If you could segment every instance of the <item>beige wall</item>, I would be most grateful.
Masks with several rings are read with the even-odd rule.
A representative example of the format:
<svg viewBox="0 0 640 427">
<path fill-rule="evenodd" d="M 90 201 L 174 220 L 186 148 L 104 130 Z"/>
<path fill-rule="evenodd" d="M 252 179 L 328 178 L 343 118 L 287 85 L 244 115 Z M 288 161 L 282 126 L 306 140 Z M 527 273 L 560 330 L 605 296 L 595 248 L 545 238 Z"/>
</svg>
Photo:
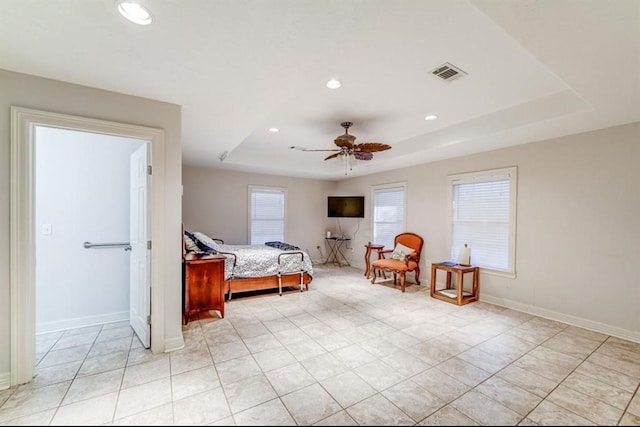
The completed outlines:
<svg viewBox="0 0 640 427">
<path fill-rule="evenodd" d="M 518 173 L 516 255 L 516 278 L 512 279 L 481 273 L 480 299 L 541 315 L 640 342 L 640 279 L 636 266 L 640 256 L 640 123 L 627 125 L 529 144 L 342 181 L 338 185 L 338 191 L 368 194 L 369 205 L 372 185 L 406 180 L 408 187 L 407 231 L 416 232 L 425 238 L 421 275 L 428 281 L 430 261 L 449 260 L 449 240 L 447 195 L 449 190 L 447 175 L 517 165 Z M 369 238 L 371 231 L 370 215 L 362 224 L 359 241 L 354 242 L 354 261 L 362 267 L 362 246 Z"/>
<path fill-rule="evenodd" d="M 185 229 L 192 231 L 200 231 L 212 237 L 220 238 L 230 244 L 248 244 L 248 185 L 282 187 L 287 188 L 285 240 L 289 243 L 298 246 L 307 251 L 314 261 L 321 261 L 322 257 L 316 247 L 324 248 L 324 238 L 329 222 L 326 213 L 326 196 L 334 192 L 335 182 L 239 172 L 188 166 L 184 165 L 183 170 L 183 217 Z M 327 254 L 325 248 L 322 253 Z"/>
<path fill-rule="evenodd" d="M 448 175 L 460 173 L 513 166 L 518 167 L 516 258 L 516 279 L 481 273 L 480 299 L 490 302 L 640 342 L 640 279 L 635 267 L 640 257 L 640 123 L 626 125 L 396 170 L 362 177 L 346 179 L 336 183 L 187 167 L 183 170 L 184 198 L 183 216 L 187 227 L 202 230 L 231 243 L 245 243 L 247 239 L 247 184 L 284 186 L 289 188 L 288 216 L 295 219 L 287 230 L 287 238 L 313 250 L 316 245 L 324 245 L 324 230 L 338 231 L 336 220 L 326 218 L 326 198 L 327 194 L 366 195 L 365 219 L 341 219 L 339 224 L 344 234 L 354 238 L 350 245 L 354 250 L 345 252 L 354 266 L 364 269 L 364 244 L 371 239 L 371 186 L 396 182 L 407 182 L 407 229 L 425 237 L 421 281 L 428 286 L 430 262 L 449 259 L 448 197 L 449 187 Z"/>
<path fill-rule="evenodd" d="M 181 183 L 181 112 L 179 106 L 121 94 L 0 70 L 0 286 L 0 377 L 9 373 L 10 365 L 10 318 L 11 314 L 10 299 L 10 217 L 10 106 L 14 106 L 164 129 L 165 133 L 165 219 L 165 259 L 160 262 L 164 265 L 165 295 L 165 341 L 182 341 L 181 322 L 181 274 L 180 235 L 181 213 L 180 199 Z"/>
</svg>

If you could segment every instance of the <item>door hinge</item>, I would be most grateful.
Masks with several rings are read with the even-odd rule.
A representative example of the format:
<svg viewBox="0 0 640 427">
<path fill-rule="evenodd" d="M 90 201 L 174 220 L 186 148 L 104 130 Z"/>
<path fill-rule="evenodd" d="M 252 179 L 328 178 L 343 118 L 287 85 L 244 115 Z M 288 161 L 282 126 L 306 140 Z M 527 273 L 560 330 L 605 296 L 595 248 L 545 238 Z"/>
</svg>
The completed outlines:
<svg viewBox="0 0 640 427">
<path fill-rule="evenodd" d="M 147 171 L 148 175 L 152 175 L 152 165 L 148 165 L 147 167 Z"/>
<path fill-rule="evenodd" d="M 151 325 L 151 315 L 147 315 L 146 319 L 146 323 L 149 325 Z"/>
<path fill-rule="evenodd" d="M 153 241 L 149 240 L 147 242 L 147 249 L 150 250 L 152 249 L 152 242 Z"/>
</svg>

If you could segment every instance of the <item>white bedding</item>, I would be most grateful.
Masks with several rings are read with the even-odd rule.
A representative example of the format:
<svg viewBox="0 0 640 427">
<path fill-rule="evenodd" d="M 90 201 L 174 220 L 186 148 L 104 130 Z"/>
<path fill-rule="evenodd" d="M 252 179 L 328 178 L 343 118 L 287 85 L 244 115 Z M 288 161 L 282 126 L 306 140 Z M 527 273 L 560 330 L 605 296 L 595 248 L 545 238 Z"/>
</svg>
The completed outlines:
<svg viewBox="0 0 640 427">
<path fill-rule="evenodd" d="M 221 253 L 227 257 L 225 264 L 225 279 L 255 277 L 275 276 L 279 274 L 299 273 L 303 271 L 312 276 L 313 268 L 310 256 L 303 250 L 286 251 L 265 245 L 234 245 L 218 243 L 205 234 L 200 232 L 192 233 L 202 242 L 216 251 Z M 231 256 L 224 253 L 233 253 L 236 258 L 235 266 Z"/>
</svg>

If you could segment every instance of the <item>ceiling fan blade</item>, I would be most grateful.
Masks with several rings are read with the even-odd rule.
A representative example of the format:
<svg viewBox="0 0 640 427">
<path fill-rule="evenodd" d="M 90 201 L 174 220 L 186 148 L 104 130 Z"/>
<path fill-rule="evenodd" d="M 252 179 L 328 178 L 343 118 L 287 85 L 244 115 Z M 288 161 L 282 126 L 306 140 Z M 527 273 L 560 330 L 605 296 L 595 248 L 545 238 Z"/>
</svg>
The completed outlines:
<svg viewBox="0 0 640 427">
<path fill-rule="evenodd" d="M 341 149 L 310 149 L 300 146 L 291 146 L 288 148 L 302 151 L 306 151 L 304 152 L 311 151 L 321 151 L 330 152 L 341 151 Z"/>
<path fill-rule="evenodd" d="M 325 158 L 324 160 L 327 160 L 338 157 L 339 156 L 343 153 L 342 152 L 338 152 L 336 153 L 335 153 Z"/>
<path fill-rule="evenodd" d="M 362 143 L 354 145 L 354 151 L 367 152 L 372 152 L 383 151 L 387 150 L 391 148 L 391 146 L 382 143 L 372 142 L 365 142 L 367 143 Z"/>
<path fill-rule="evenodd" d="M 361 160 L 370 160 L 373 158 L 373 154 L 370 152 L 359 151 L 355 151 L 353 154 L 356 159 Z"/>
</svg>

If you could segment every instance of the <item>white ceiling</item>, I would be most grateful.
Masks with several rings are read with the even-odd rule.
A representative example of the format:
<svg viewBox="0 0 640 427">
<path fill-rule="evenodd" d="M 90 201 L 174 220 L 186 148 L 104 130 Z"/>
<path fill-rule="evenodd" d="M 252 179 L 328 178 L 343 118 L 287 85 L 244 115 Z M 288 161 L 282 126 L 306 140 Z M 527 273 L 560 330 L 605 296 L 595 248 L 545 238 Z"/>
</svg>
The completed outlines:
<svg viewBox="0 0 640 427">
<path fill-rule="evenodd" d="M 640 121 L 640 0 L 140 0 L 154 13 L 155 23 L 145 27 L 133 25 L 119 15 L 112 0 L 0 0 L 0 68 L 182 105 L 183 164 L 322 179 L 344 179 L 345 169 L 340 159 L 322 160 L 331 153 L 291 150 L 290 145 L 316 149 L 335 149 L 333 140 L 344 132 L 339 123 L 353 121 L 350 131 L 359 142 L 379 142 L 391 145 L 392 149 L 374 154 L 373 161 L 354 161 L 350 177 L 627 123 Z M 447 61 L 468 73 L 454 81 L 442 81 L 430 72 Z M 339 90 L 326 89 L 325 82 L 335 77 L 344 83 Z M 438 114 L 437 121 L 424 121 L 426 114 Z M 279 127 L 280 133 L 269 133 L 269 127 Z"/>
</svg>

